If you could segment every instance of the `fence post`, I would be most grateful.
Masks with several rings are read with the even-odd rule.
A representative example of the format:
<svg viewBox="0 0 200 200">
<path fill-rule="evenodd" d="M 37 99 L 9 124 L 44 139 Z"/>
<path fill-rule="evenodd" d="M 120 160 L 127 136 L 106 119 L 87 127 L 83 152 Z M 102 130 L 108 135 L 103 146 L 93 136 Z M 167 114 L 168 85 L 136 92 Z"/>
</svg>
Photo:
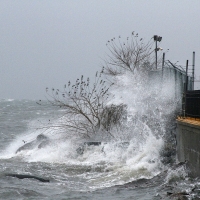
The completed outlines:
<svg viewBox="0 0 200 200">
<path fill-rule="evenodd" d="M 183 114 L 183 118 L 185 118 L 185 102 L 186 98 L 185 95 L 186 97 L 185 88 L 186 83 L 184 83 L 184 90 L 182 94 L 183 94 L 182 99 L 182 108 Z"/>
<path fill-rule="evenodd" d="M 188 59 L 186 62 L 186 81 L 184 89 L 184 119 L 186 116 L 186 102 L 187 104 L 186 98 L 186 94 L 188 87 Z"/>
<path fill-rule="evenodd" d="M 162 81 L 163 79 L 163 75 L 164 67 L 165 57 L 165 53 L 163 53 L 162 64 Z"/>
<path fill-rule="evenodd" d="M 193 86 L 192 84 L 192 90 L 194 90 L 194 81 L 195 67 L 195 52 L 193 52 L 193 56 L 192 67 L 192 80 L 193 78 L 192 82 Z"/>
</svg>

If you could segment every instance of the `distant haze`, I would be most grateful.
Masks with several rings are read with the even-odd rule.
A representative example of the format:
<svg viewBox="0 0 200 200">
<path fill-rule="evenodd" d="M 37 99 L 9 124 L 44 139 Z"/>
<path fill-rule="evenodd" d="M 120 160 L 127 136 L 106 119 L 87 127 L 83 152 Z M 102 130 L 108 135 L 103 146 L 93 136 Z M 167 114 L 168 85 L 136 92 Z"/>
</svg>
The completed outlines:
<svg viewBox="0 0 200 200">
<path fill-rule="evenodd" d="M 147 41 L 155 34 L 163 37 L 162 41 L 159 45 L 165 50 L 169 48 L 166 58 L 175 63 L 177 60 L 181 64 L 185 65 L 187 58 L 192 64 L 192 52 L 196 51 L 196 76 L 200 77 L 200 11 L 199 13 L 200 4 L 199 0 L 130 0 L 83 0 L 79 1 L 71 0 L 19 0 L 15 1 L 11 0 L 0 0 L 0 7 L 0 99 L 45 99 L 45 87 L 61 89 L 69 80 L 73 81 L 82 75 L 92 77 L 100 67 L 107 50 L 106 45 L 107 40 L 120 35 L 124 38 L 128 37 L 132 31 L 136 32 Z"/>
</svg>

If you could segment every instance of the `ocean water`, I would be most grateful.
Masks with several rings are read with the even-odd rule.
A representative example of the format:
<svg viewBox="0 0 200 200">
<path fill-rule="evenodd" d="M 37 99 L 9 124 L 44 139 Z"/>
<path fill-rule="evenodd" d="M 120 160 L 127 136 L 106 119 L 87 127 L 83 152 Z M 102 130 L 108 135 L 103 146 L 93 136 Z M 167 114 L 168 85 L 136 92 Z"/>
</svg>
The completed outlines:
<svg viewBox="0 0 200 200">
<path fill-rule="evenodd" d="M 4 99 L 0 100 L 0 199 L 104 199 L 139 199 L 143 200 L 160 199 L 200 199 L 200 183 L 198 179 L 193 179 L 189 178 L 185 165 L 177 165 L 174 149 L 167 150 L 169 145 L 174 142 L 173 134 L 175 124 L 174 117 L 177 106 L 177 102 L 173 99 L 173 85 L 167 84 L 161 88 L 156 86 L 151 90 L 131 77 L 121 77 L 115 82 L 120 83 L 111 91 L 116 97 L 109 102 L 117 104 L 124 103 L 128 106 L 128 116 L 127 129 L 118 131 L 113 130 L 116 139 L 106 139 L 102 137 L 101 145 L 97 146 L 86 146 L 82 155 L 77 152 L 78 148 L 88 141 L 82 136 L 72 134 L 60 124 L 65 122 L 65 109 L 54 107 L 44 100 L 39 106 L 34 100 L 22 100 Z M 50 181 L 44 182 L 34 178 L 28 178 L 20 179 L 16 177 L 8 176 L 6 174 L 18 174 L 35 176 Z M 31 142 L 32 145 L 19 151 L 19 148 Z M 37 140 L 37 136 L 43 134 L 42 144 Z M 189 195 L 176 195 L 181 192 L 185 192 Z M 171 140 L 165 135 L 171 133 Z M 95 137 L 89 141 L 97 141 Z"/>
</svg>

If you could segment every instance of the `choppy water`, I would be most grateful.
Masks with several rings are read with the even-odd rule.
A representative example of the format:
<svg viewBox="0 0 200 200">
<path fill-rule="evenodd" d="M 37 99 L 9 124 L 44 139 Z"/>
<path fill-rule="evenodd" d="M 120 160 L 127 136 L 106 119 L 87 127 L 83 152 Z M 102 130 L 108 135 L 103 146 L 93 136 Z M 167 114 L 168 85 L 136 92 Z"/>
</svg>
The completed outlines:
<svg viewBox="0 0 200 200">
<path fill-rule="evenodd" d="M 25 100 L 0 100 L 0 199 L 110 199 L 139 199 L 143 200 L 152 199 L 171 199 L 172 197 L 167 195 L 167 192 L 177 193 L 185 191 L 189 193 L 188 199 L 198 199 L 200 188 L 200 184 L 198 179 L 192 179 L 188 178 L 184 165 L 177 166 L 172 162 L 164 162 L 163 155 L 163 149 L 165 145 L 165 134 L 168 133 L 166 129 L 170 114 L 173 113 L 174 105 L 168 102 L 170 98 L 170 91 L 166 97 L 162 95 L 163 99 L 157 97 L 153 99 L 151 97 L 152 93 L 142 95 L 140 85 L 135 88 L 129 87 L 128 78 L 124 82 L 126 90 L 119 92 L 118 88 L 113 91 L 116 96 L 115 102 L 122 101 L 130 106 L 129 112 L 133 117 L 140 109 L 140 115 L 137 114 L 135 121 L 131 121 L 130 129 L 118 134 L 118 139 L 105 141 L 99 146 L 92 146 L 87 148 L 82 155 L 78 154 L 76 149 L 87 140 L 80 137 L 71 135 L 59 127 L 43 128 L 50 120 L 51 125 L 63 120 L 64 110 L 53 107 L 46 102 L 39 106 L 35 101 Z M 17 149 L 26 144 L 35 140 L 39 134 L 43 134 L 49 138 L 49 143 L 41 149 L 37 145 L 32 148 L 16 153 Z M 33 175 L 50 180 L 50 182 L 41 182 L 35 179 L 19 179 L 15 177 L 4 176 L 8 173 L 24 174 Z M 130 142 L 125 147 L 119 144 L 126 141 Z M 145 107 L 147 95 L 150 106 Z M 125 97 L 124 99 L 118 97 L 119 94 Z M 163 88 L 166 94 L 167 89 Z"/>
</svg>

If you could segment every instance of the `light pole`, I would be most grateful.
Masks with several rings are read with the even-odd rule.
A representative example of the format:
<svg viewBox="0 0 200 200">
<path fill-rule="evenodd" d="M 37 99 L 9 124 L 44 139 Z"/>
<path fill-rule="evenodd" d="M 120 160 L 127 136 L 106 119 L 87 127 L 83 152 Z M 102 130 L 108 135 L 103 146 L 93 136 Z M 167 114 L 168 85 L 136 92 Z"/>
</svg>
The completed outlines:
<svg viewBox="0 0 200 200">
<path fill-rule="evenodd" d="M 156 70 L 157 68 L 157 50 L 158 52 L 160 48 L 157 47 L 157 42 L 161 42 L 162 38 L 161 36 L 154 35 L 154 40 L 156 43 L 155 51 L 156 59 Z"/>
</svg>

